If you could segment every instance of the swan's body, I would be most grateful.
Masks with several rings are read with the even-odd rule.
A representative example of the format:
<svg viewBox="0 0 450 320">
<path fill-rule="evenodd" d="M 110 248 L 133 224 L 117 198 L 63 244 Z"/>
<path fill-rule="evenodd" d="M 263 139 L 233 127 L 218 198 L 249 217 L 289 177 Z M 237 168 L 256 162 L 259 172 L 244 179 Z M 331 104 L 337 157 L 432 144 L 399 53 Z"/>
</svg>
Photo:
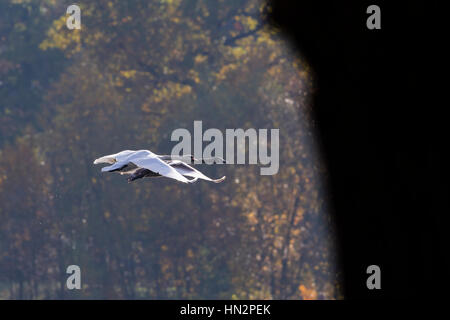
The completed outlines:
<svg viewBox="0 0 450 320">
<path fill-rule="evenodd" d="M 177 180 L 186 183 L 192 183 L 200 179 L 218 183 L 224 180 L 225 176 L 219 179 L 212 179 L 192 167 L 179 159 L 191 162 L 197 160 L 190 156 L 179 157 L 173 156 L 163 156 L 157 155 L 147 150 L 140 150 L 136 151 L 127 150 L 117 153 L 101 157 L 95 160 L 93 164 L 107 163 L 112 165 L 101 168 L 103 172 L 118 172 L 121 174 L 129 174 L 128 182 L 145 177 L 152 177 L 163 176 Z M 211 160 L 218 161 L 225 162 L 222 158 L 215 158 Z M 194 179 L 189 179 L 185 177 L 191 177 Z"/>
</svg>

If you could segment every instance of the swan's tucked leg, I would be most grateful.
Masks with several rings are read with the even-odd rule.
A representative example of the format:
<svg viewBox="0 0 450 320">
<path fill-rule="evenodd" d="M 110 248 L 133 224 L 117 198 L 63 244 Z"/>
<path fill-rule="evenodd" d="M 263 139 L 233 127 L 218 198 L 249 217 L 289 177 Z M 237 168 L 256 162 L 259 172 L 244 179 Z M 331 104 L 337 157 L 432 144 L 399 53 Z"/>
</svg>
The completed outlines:
<svg viewBox="0 0 450 320">
<path fill-rule="evenodd" d="M 150 170 L 145 168 L 138 168 L 133 171 L 129 171 L 130 175 L 131 174 L 129 178 L 127 178 L 127 180 L 129 183 L 135 180 L 146 177 L 161 177 L 161 175 Z"/>
<path fill-rule="evenodd" d="M 153 172 L 149 170 L 144 168 L 139 168 L 127 178 L 127 180 L 129 183 L 133 181 L 144 177 Z"/>
</svg>

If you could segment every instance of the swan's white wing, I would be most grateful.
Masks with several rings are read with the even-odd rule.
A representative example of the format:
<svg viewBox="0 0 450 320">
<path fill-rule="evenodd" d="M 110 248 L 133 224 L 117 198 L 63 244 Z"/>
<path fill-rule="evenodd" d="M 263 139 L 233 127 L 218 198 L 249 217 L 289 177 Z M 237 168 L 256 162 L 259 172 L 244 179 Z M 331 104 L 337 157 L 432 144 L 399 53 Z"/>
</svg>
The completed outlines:
<svg viewBox="0 0 450 320">
<path fill-rule="evenodd" d="M 194 182 L 193 180 L 189 180 L 176 170 L 157 157 L 147 156 L 148 157 L 135 158 L 130 161 L 139 167 L 148 169 L 163 176 L 177 180 L 186 183 Z"/>
<path fill-rule="evenodd" d="M 101 172 L 108 172 L 119 169 L 126 165 L 127 165 L 135 159 L 144 158 L 146 157 L 153 158 L 157 156 L 147 150 L 143 150 L 135 151 L 126 150 L 115 154 L 109 155 L 95 160 L 93 164 L 102 163 L 109 163 L 113 165 L 107 166 L 102 168 Z"/>
<path fill-rule="evenodd" d="M 198 170 L 187 164 L 183 162 L 178 160 L 174 160 L 174 161 L 169 162 L 169 165 L 174 168 L 182 175 L 192 177 L 197 179 L 201 179 L 214 182 L 215 183 L 219 183 L 225 180 L 225 176 L 219 179 L 212 179 L 208 177 L 202 173 Z"/>
<path fill-rule="evenodd" d="M 103 172 L 109 172 L 114 170 L 119 169 L 123 167 L 129 163 L 129 161 L 118 161 L 120 162 L 116 162 L 110 166 L 103 167 L 101 170 Z"/>
<path fill-rule="evenodd" d="M 147 150 L 140 150 L 136 151 L 126 150 L 118 153 L 109 155 L 99 158 L 94 161 L 94 164 L 103 163 L 113 164 L 102 168 L 101 172 L 110 172 L 121 168 L 131 163 L 140 168 L 145 168 L 166 177 L 174 179 L 186 183 L 191 183 L 196 181 L 197 179 L 189 180 L 176 170 L 160 159 L 153 153 Z"/>
<path fill-rule="evenodd" d="M 136 150 L 138 151 L 130 150 L 125 150 L 118 153 L 104 156 L 94 160 L 94 164 L 105 163 L 113 164 L 117 162 L 123 162 L 128 161 L 134 158 L 138 158 L 146 156 L 154 157 L 158 156 L 148 150 Z"/>
</svg>

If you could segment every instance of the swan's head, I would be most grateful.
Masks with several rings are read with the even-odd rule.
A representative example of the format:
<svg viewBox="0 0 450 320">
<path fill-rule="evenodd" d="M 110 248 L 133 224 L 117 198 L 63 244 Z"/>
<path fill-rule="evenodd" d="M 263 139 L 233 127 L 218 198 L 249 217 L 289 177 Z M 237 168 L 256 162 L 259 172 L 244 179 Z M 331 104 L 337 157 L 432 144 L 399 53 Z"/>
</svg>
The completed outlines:
<svg viewBox="0 0 450 320">
<path fill-rule="evenodd" d="M 114 157 L 108 156 L 104 156 L 106 157 L 100 157 L 102 158 L 95 159 L 93 163 L 96 164 L 104 163 L 113 164 L 117 161 L 116 160 Z"/>
</svg>

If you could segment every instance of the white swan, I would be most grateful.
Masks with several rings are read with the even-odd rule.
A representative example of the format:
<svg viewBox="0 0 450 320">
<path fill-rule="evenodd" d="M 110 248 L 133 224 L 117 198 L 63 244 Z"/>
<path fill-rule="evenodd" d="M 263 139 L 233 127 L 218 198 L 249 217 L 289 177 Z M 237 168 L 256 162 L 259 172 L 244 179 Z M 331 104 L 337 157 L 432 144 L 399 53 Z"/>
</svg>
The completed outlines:
<svg viewBox="0 0 450 320">
<path fill-rule="evenodd" d="M 128 183 L 137 179 L 145 177 L 152 177 L 163 176 L 177 180 L 186 183 L 192 183 L 200 179 L 210 181 L 215 183 L 219 183 L 225 180 L 225 176 L 219 179 L 212 179 L 208 177 L 182 160 L 189 162 L 193 162 L 197 159 L 190 155 L 184 156 L 157 155 L 148 150 L 140 150 L 136 151 L 130 150 L 126 150 L 118 153 L 104 156 L 94 160 L 94 164 L 105 163 L 112 164 L 101 169 L 102 172 L 118 172 L 121 174 L 129 174 Z M 217 157 L 209 159 L 203 159 L 202 162 L 211 161 L 225 163 L 223 159 Z M 189 179 L 185 177 L 191 177 L 194 179 Z"/>
</svg>

